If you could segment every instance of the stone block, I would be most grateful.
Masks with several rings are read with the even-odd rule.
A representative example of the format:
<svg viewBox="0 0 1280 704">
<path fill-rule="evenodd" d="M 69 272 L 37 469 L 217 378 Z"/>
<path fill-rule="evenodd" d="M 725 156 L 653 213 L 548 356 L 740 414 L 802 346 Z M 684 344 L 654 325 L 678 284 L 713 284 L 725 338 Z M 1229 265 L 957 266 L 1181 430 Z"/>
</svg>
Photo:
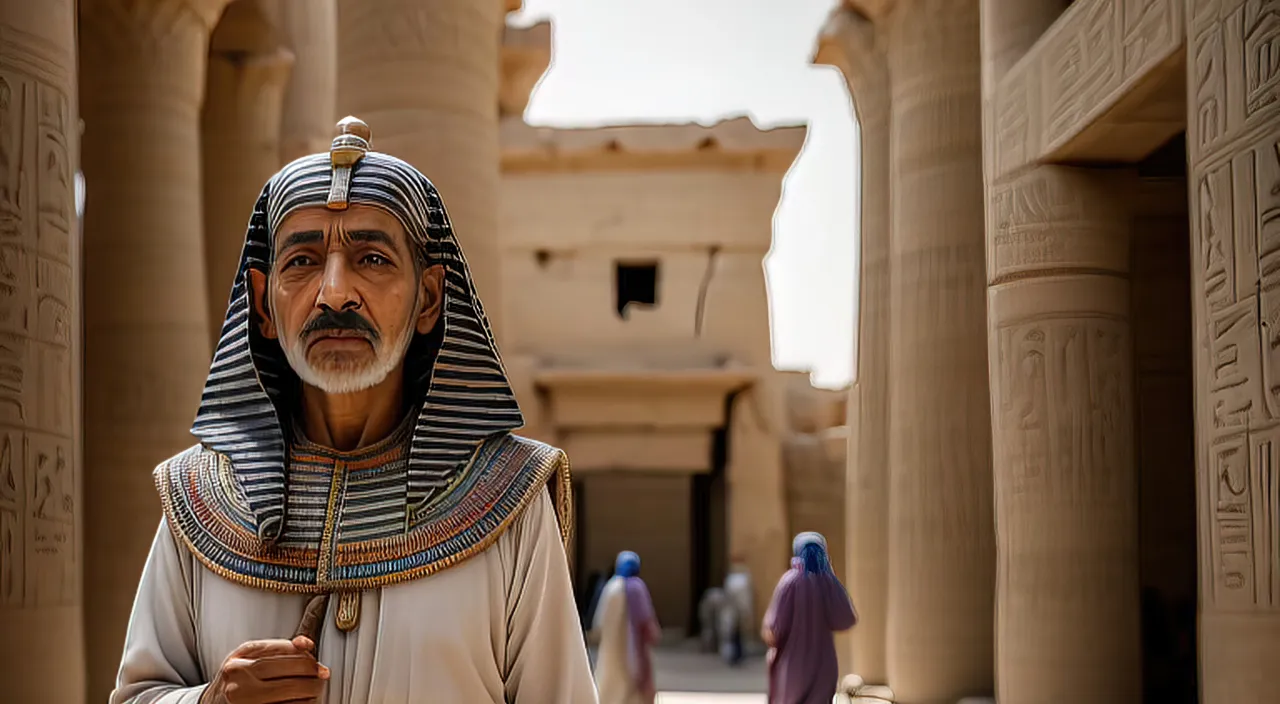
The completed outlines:
<svg viewBox="0 0 1280 704">
<path fill-rule="evenodd" d="M 865 684 L 863 678 L 856 674 L 850 674 L 841 679 L 838 691 L 842 693 L 846 693 L 850 694 L 854 693 Z"/>
<path fill-rule="evenodd" d="M 894 693 L 888 686 L 880 685 L 862 685 L 856 692 L 856 700 L 860 701 L 864 699 L 873 700 L 884 700 L 890 702 L 894 701 Z"/>
</svg>

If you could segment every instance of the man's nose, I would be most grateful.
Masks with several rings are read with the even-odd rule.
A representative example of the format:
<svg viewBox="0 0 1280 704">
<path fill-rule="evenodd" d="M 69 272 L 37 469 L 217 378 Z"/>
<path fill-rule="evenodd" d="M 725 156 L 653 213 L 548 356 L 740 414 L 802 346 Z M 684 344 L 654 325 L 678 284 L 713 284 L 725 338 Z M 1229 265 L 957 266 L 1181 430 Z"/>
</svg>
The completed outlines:
<svg viewBox="0 0 1280 704">
<path fill-rule="evenodd" d="M 345 256 L 329 256 L 326 260 L 321 282 L 316 301 L 316 306 L 336 310 L 359 309 L 361 305 L 360 299 L 352 284 L 352 280 Z"/>
</svg>

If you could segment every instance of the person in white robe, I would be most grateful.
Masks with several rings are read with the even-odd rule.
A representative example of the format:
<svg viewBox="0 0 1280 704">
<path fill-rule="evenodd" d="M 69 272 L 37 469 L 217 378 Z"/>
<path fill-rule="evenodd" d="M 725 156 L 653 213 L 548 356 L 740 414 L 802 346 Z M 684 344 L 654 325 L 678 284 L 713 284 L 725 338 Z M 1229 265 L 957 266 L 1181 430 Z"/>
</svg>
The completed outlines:
<svg viewBox="0 0 1280 704">
<path fill-rule="evenodd" d="M 595 673 L 601 704 L 654 704 L 656 692 L 650 649 L 660 640 L 661 632 L 647 587 L 640 575 L 640 558 L 632 551 L 623 551 L 616 559 L 615 575 L 607 582 L 602 592 L 593 629 L 598 632 L 600 639 Z"/>
<path fill-rule="evenodd" d="M 511 434 L 524 423 L 440 194 L 417 168 L 371 149 L 368 125 L 347 117 L 329 153 L 306 156 L 287 165 L 267 183 L 254 209 L 222 332 L 192 431 L 201 443 L 162 463 L 154 473 L 164 513 L 139 585 L 111 704 L 405 704 L 427 702 L 546 704 L 593 704 L 597 699 L 571 589 L 565 550 L 571 527 L 568 463 L 561 450 Z"/>
<path fill-rule="evenodd" d="M 714 653 L 718 651 L 719 634 L 717 618 L 726 600 L 722 587 L 709 587 L 698 604 L 698 614 L 700 634 L 700 644 L 703 651 L 707 653 Z"/>
</svg>

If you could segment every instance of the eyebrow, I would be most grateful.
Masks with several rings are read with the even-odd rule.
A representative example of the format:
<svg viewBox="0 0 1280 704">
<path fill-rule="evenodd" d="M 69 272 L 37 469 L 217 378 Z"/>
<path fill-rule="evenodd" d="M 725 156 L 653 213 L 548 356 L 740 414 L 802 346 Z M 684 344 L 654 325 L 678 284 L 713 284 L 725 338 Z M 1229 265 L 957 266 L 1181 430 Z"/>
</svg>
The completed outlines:
<svg viewBox="0 0 1280 704">
<path fill-rule="evenodd" d="M 346 239 L 357 242 L 361 242 L 371 244 L 381 244 L 394 250 L 397 249 L 395 242 L 387 233 L 380 230 L 353 230 L 345 233 Z"/>
<path fill-rule="evenodd" d="M 282 241 L 278 251 L 282 251 L 294 246 L 312 244 L 323 241 L 324 233 L 319 230 L 309 230 L 291 233 Z"/>
</svg>

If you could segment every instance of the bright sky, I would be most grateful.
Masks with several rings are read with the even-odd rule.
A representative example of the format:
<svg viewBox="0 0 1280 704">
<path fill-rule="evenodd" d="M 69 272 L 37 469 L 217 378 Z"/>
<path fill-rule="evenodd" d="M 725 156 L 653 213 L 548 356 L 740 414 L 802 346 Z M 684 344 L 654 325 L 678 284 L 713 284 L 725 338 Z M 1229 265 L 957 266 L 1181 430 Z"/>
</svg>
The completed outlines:
<svg viewBox="0 0 1280 704">
<path fill-rule="evenodd" d="M 810 128 L 804 149 L 786 177 L 774 224 L 774 244 L 766 263 L 771 303 L 774 364 L 781 369 L 814 371 L 813 382 L 823 386 L 842 386 L 852 378 L 857 206 L 857 128 L 844 80 L 834 68 L 810 66 L 818 32 L 835 0 L 524 0 L 524 10 L 508 21 L 520 27 L 549 18 L 554 23 L 553 65 L 534 92 L 525 119 L 536 126 L 578 127 L 635 122 L 699 122 L 708 125 L 728 116 L 749 114 L 760 128 L 807 123 Z"/>
</svg>

